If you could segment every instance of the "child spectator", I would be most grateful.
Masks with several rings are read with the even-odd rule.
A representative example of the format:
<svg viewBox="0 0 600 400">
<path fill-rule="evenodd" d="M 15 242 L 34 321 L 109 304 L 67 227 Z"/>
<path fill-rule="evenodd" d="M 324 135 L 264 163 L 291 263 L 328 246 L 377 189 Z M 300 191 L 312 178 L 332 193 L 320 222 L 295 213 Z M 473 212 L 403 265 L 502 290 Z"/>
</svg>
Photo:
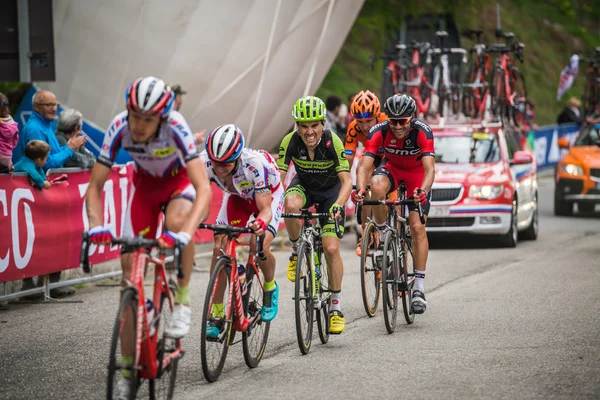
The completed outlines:
<svg viewBox="0 0 600 400">
<path fill-rule="evenodd" d="M 50 151 L 50 146 L 45 142 L 38 140 L 33 140 L 27 143 L 24 156 L 14 165 L 14 172 L 26 172 L 29 176 L 35 186 L 41 189 L 47 189 L 51 187 L 51 183 L 46 178 L 46 174 L 42 167 L 45 165 Z"/>
<path fill-rule="evenodd" d="M 12 157 L 12 153 L 18 142 L 18 124 L 14 121 L 9 112 L 9 103 L 5 95 L 0 92 L 0 173 L 11 173 L 13 169 Z"/>
</svg>

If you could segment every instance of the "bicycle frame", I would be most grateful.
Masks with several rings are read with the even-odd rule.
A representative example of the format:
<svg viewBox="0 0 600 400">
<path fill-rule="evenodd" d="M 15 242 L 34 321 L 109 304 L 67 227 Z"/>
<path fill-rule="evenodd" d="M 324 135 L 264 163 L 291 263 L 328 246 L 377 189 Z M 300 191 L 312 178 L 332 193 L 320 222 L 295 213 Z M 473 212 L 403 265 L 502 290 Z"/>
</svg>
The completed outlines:
<svg viewBox="0 0 600 400">
<path fill-rule="evenodd" d="M 250 247 L 252 239 L 247 241 L 240 241 L 238 235 L 241 233 L 253 233 L 252 229 L 231 227 L 227 225 L 221 225 L 201 224 L 198 228 L 211 229 L 218 233 L 222 233 L 227 234 L 227 241 L 226 250 L 221 249 L 222 255 L 219 257 L 225 257 L 228 261 L 231 271 L 229 279 L 230 281 L 228 298 L 227 311 L 232 310 L 231 303 L 233 300 L 233 311 L 234 315 L 226 315 L 225 318 L 229 321 L 233 321 L 233 330 L 240 332 L 248 332 L 259 322 L 260 314 L 250 319 L 246 318 L 243 306 L 243 298 L 240 287 L 236 255 L 236 249 L 238 245 Z M 264 282 L 260 281 L 260 274 L 255 261 L 255 256 L 251 251 L 246 265 L 252 267 L 262 287 L 264 287 Z M 262 250 L 262 239 L 257 240 L 257 252 L 261 259 L 266 259 Z M 214 299 L 218 287 L 218 283 L 213 289 L 210 299 Z M 208 309 L 212 309 L 212 303 Z"/>
<path fill-rule="evenodd" d="M 145 379 L 156 379 L 160 373 L 164 369 L 175 359 L 183 356 L 182 348 L 180 339 L 175 339 L 176 346 L 174 350 L 159 361 L 157 357 L 158 330 L 151 336 L 150 331 L 150 325 L 155 321 L 149 321 L 144 288 L 144 276 L 148 264 L 154 264 L 154 283 L 152 298 L 157 311 L 156 318 L 160 318 L 162 311 L 162 296 L 166 296 L 168 303 L 168 307 L 172 308 L 174 304 L 174 299 L 170 291 L 165 271 L 166 263 L 174 262 L 178 277 L 182 279 L 183 275 L 181 268 L 181 244 L 176 240 L 174 255 L 168 257 L 161 251 L 158 257 L 152 256 L 146 247 L 154 248 L 158 246 L 158 241 L 138 237 L 133 239 L 120 239 L 116 238 L 112 240 L 112 245 L 126 245 L 134 247 L 132 261 L 131 280 L 125 280 L 126 285 L 121 291 L 134 288 L 137 298 L 137 307 L 135 357 L 138 362 L 135 367 L 138 371 L 137 377 Z M 88 233 L 84 231 L 80 259 L 80 266 L 86 274 L 90 272 L 88 251 L 90 243 Z"/>
<path fill-rule="evenodd" d="M 397 45 L 397 48 L 401 51 L 411 50 L 412 52 L 411 62 L 401 67 L 408 70 L 408 81 L 402 81 L 400 84 L 409 88 L 411 95 L 415 100 L 418 113 L 424 114 L 428 111 L 431 100 L 431 93 L 435 93 L 435 88 L 428 80 L 425 71 L 425 65 L 429 65 L 431 62 L 429 43 L 423 43 L 413 42 L 413 45 Z M 421 91 L 425 88 L 431 91 L 430 95 L 424 100 Z M 421 62 L 421 53 L 424 52 L 427 56 L 425 63 L 422 67 Z M 399 91 L 403 91 L 403 87 L 399 87 Z"/>
</svg>

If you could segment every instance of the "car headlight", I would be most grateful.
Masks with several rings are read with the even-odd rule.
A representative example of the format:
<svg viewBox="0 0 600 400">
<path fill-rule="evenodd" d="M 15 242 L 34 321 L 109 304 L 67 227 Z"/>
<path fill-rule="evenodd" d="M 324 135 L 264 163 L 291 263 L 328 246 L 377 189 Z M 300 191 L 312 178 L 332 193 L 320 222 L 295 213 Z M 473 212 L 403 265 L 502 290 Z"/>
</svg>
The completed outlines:
<svg viewBox="0 0 600 400">
<path fill-rule="evenodd" d="M 575 176 L 579 175 L 583 175 L 583 169 L 581 166 L 573 164 L 561 164 L 560 169 L 561 167 L 561 171 L 570 175 L 574 175 Z"/>
<path fill-rule="evenodd" d="M 502 194 L 503 190 L 503 185 L 485 185 L 481 186 L 475 185 L 471 185 L 469 191 L 469 197 L 477 199 L 490 200 L 494 199 L 498 197 Z"/>
</svg>

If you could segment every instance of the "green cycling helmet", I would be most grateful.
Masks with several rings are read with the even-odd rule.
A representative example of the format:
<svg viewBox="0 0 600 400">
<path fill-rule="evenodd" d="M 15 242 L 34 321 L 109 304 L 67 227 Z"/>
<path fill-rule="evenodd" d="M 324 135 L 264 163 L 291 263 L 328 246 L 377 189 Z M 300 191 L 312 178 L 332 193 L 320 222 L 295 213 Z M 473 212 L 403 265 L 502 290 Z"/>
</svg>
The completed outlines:
<svg viewBox="0 0 600 400">
<path fill-rule="evenodd" d="M 307 96 L 297 100 L 293 108 L 292 116 L 296 122 L 305 122 L 320 121 L 325 119 L 326 111 L 325 104 L 320 98 L 312 96 Z"/>
</svg>

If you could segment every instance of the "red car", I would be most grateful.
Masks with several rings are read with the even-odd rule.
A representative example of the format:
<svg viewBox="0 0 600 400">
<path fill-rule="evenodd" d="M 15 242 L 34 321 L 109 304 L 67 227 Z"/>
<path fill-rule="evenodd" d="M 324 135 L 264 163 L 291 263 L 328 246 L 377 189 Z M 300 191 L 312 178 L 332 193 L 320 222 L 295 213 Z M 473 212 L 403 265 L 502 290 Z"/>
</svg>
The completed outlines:
<svg viewBox="0 0 600 400">
<path fill-rule="evenodd" d="M 427 232 L 463 233 L 485 235 L 497 235 L 503 246 L 516 247 L 519 236 L 523 239 L 536 240 L 538 233 L 538 189 L 535 164 L 533 155 L 530 151 L 522 149 L 513 135 L 505 132 L 499 124 L 483 126 L 479 125 L 432 126 L 435 140 L 436 174 L 432 190 L 432 199 L 427 228 Z"/>
</svg>

